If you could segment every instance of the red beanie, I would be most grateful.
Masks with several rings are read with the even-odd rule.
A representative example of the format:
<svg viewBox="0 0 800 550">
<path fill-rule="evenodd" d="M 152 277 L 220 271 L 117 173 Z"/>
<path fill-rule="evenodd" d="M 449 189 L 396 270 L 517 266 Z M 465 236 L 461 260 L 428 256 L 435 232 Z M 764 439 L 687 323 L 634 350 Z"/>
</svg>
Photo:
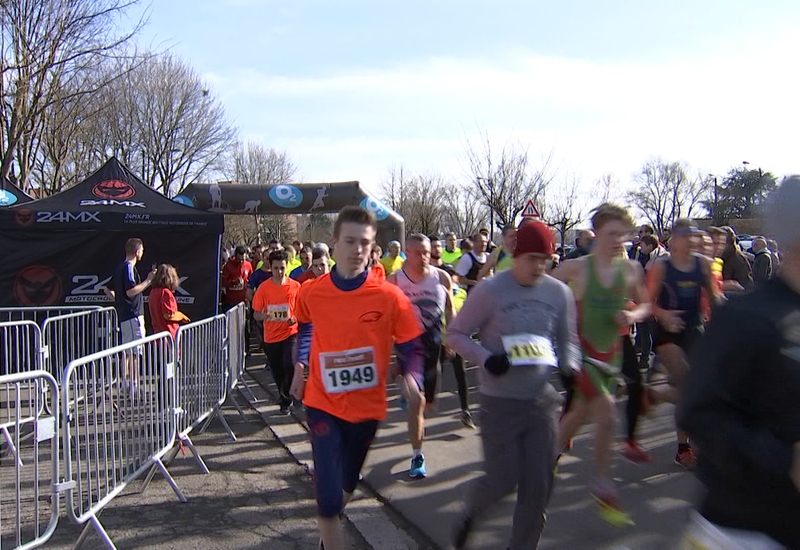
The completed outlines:
<svg viewBox="0 0 800 550">
<path fill-rule="evenodd" d="M 515 258 L 521 254 L 532 253 L 551 255 L 555 252 L 555 244 L 552 232 L 548 226 L 542 222 L 537 220 L 524 220 L 517 230 L 516 246 L 513 255 Z"/>
</svg>

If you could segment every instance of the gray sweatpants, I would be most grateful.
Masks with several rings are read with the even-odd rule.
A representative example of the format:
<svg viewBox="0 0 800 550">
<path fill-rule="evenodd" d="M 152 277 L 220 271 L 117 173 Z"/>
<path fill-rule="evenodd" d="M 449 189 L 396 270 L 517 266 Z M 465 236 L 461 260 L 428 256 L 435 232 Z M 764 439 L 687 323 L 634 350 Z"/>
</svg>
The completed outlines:
<svg viewBox="0 0 800 550">
<path fill-rule="evenodd" d="M 536 399 L 524 400 L 501 398 L 481 395 L 480 424 L 484 455 L 484 475 L 476 481 L 466 512 L 473 521 L 478 520 L 490 506 L 517 489 L 517 498 L 510 546 L 511 550 L 536 550 L 546 520 L 545 509 L 551 493 L 555 463 L 556 430 L 561 397 L 548 382 Z"/>
</svg>

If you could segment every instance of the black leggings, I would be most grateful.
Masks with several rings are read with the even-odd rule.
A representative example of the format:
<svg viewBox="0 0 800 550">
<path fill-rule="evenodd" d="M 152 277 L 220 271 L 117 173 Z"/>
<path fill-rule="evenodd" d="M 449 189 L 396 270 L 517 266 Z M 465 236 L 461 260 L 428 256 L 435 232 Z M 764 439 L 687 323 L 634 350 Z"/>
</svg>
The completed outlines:
<svg viewBox="0 0 800 550">
<path fill-rule="evenodd" d="M 622 337 L 623 341 L 623 350 L 622 373 L 625 379 L 627 388 L 628 398 L 626 406 L 627 426 L 627 436 L 628 440 L 634 440 L 636 428 L 641 409 L 641 398 L 643 389 L 641 373 L 635 347 L 631 338 L 627 335 Z"/>
<path fill-rule="evenodd" d="M 263 348 L 270 369 L 279 394 L 279 405 L 284 406 L 291 404 L 291 399 L 289 392 L 294 372 L 292 361 L 293 346 L 297 335 L 293 335 L 282 341 L 271 343 L 264 343 Z"/>
<path fill-rule="evenodd" d="M 466 377 L 466 372 L 463 358 L 459 355 L 455 354 L 450 360 L 452 363 L 457 383 L 457 388 L 459 396 L 460 404 L 462 411 L 468 410 L 469 404 L 469 399 L 467 382 Z M 444 353 L 444 347 L 441 356 L 441 363 L 443 364 L 446 359 Z"/>
</svg>

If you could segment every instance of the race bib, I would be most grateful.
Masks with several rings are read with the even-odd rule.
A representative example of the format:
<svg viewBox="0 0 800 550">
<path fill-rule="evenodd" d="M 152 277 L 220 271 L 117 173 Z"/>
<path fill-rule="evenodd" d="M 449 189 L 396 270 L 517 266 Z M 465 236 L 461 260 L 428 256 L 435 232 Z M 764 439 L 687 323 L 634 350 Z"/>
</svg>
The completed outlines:
<svg viewBox="0 0 800 550">
<path fill-rule="evenodd" d="M 279 304 L 275 305 L 268 305 L 267 308 L 268 320 L 273 321 L 285 321 L 289 319 L 289 304 Z"/>
<path fill-rule="evenodd" d="M 319 353 L 320 372 L 326 392 L 330 394 L 341 393 L 375 387 L 378 383 L 373 347 L 365 347 L 356 349 L 337 352 Z"/>
<path fill-rule="evenodd" d="M 503 345 L 512 366 L 556 366 L 557 364 L 554 348 L 550 339 L 542 336 L 527 334 L 502 336 Z"/>
</svg>

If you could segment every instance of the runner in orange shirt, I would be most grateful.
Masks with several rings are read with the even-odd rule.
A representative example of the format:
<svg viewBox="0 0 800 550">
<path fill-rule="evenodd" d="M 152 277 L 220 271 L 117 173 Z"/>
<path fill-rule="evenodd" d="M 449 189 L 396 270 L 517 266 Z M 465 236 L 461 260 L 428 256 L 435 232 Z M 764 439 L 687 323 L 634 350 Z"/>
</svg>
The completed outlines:
<svg viewBox="0 0 800 550">
<path fill-rule="evenodd" d="M 361 469 L 379 423 L 386 416 L 386 389 L 392 345 L 396 348 L 398 365 L 402 375 L 401 389 L 414 407 L 421 401 L 423 351 L 421 339 L 422 329 L 412 305 L 400 289 L 378 278 L 367 269 L 367 262 L 376 234 L 376 220 L 371 213 L 359 207 L 346 207 L 340 212 L 334 227 L 334 254 L 338 262 L 331 272 L 301 286 L 296 313 L 299 324 L 296 362 L 291 394 L 302 401 L 306 407 L 313 454 L 321 547 L 327 550 L 342 550 L 344 546 L 339 516 L 356 487 Z M 304 370 L 308 366 L 308 380 L 304 381 Z"/>
<path fill-rule="evenodd" d="M 255 320 L 263 321 L 263 348 L 279 394 L 280 413 L 286 415 L 290 414 L 291 399 L 289 391 L 293 376 L 292 355 L 298 329 L 295 312 L 300 283 L 286 277 L 288 255 L 285 251 L 279 250 L 270 253 L 268 260 L 273 277 L 259 285 L 252 301 Z"/>
</svg>

